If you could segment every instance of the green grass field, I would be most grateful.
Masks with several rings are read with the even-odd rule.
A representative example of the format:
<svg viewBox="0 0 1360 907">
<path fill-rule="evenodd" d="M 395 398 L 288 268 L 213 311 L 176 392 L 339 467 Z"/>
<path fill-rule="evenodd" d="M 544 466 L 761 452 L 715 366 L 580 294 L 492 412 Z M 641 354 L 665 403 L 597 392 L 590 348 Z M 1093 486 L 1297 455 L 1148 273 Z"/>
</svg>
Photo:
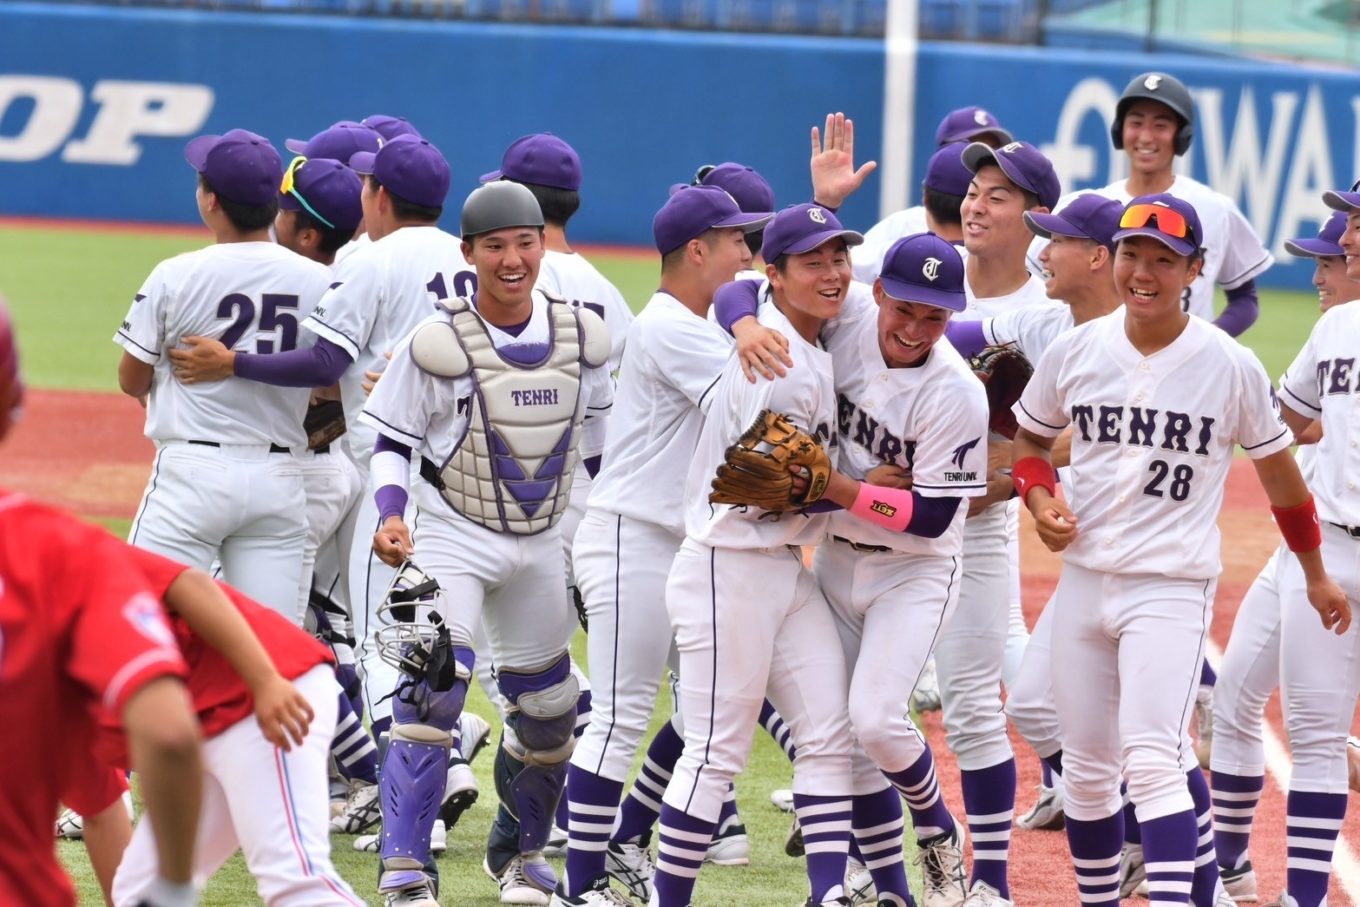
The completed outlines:
<svg viewBox="0 0 1360 907">
<path fill-rule="evenodd" d="M 121 351 L 109 340 L 143 279 L 161 259 L 205 244 L 207 237 L 68 230 L 24 225 L 0 227 L 0 289 L 8 298 L 18 326 L 27 379 L 33 387 L 116 391 L 116 365 Z M 788 762 L 763 731 L 759 731 L 749 769 L 738 781 L 739 801 L 753 843 L 750 868 L 707 868 L 701 875 L 695 905 L 799 904 L 807 893 L 801 866 L 781 852 L 788 819 L 768 803 L 769 790 L 789 786 Z M 440 862 L 444 880 L 442 903 L 465 905 L 498 904 L 495 885 L 480 870 L 482 850 L 495 799 L 489 772 L 490 759 L 483 755 L 476 767 L 484 796 L 450 834 L 449 849 Z M 1304 341 L 1317 313 L 1315 297 L 1307 293 L 1264 293 L 1261 320 L 1242 338 L 1260 354 L 1271 376 L 1278 376 Z M 618 286 L 636 310 L 657 286 L 657 263 L 631 255 L 594 255 L 592 259 Z M 238 855 L 214 878 L 203 899 L 205 905 L 257 904 L 253 884 Z M 350 837 L 333 837 L 336 864 L 362 897 L 374 902 L 376 858 L 352 851 Z M 78 881 L 83 904 L 99 904 L 98 892 L 80 844 L 61 843 L 63 861 Z M 490 706 L 477 690 L 469 707 L 489 717 Z M 658 724 L 669 715 L 669 701 L 661 699 L 654 720 Z M 126 534 L 126 522 L 104 521 L 115 534 Z M 584 661 L 584 641 L 578 634 L 577 653 Z"/>
</svg>

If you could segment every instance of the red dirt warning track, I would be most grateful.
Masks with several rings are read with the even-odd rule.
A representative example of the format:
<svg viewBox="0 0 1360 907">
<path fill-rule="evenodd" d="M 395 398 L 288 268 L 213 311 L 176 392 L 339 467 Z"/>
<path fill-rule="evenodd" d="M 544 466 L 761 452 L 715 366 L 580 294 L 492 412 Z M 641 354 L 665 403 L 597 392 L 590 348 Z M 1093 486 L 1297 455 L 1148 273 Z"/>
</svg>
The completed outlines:
<svg viewBox="0 0 1360 907">
<path fill-rule="evenodd" d="M 137 403 L 122 395 L 33 390 L 27 400 L 25 417 L 0 454 L 0 484 L 91 517 L 132 518 L 149 472 L 154 448 L 142 435 L 143 414 Z M 1219 582 L 1212 636 L 1219 648 L 1226 646 L 1236 608 L 1252 579 L 1279 541 L 1249 462 L 1240 458 L 1233 464 L 1220 523 L 1224 538 L 1224 573 Z M 1063 833 L 1016 830 L 1013 840 L 1011 881 L 1016 903 L 1022 907 L 1047 907 L 1078 904 Z M 1271 899 L 1284 886 L 1284 794 L 1269 776 L 1256 823 L 1251 856 L 1259 876 L 1262 900 Z M 1027 523 L 1022 529 L 1025 614 L 1031 626 L 1055 585 L 1060 565 L 1056 557 L 1041 547 Z M 926 728 L 939 759 L 941 781 L 950 805 L 957 815 L 963 815 L 958 773 L 945 748 L 939 713 L 926 715 Z M 1013 735 L 1020 770 L 1017 816 L 1030 806 L 1038 780 L 1038 762 L 1026 745 Z M 1360 817 L 1352 809 L 1342 835 L 1353 852 L 1360 852 Z M 1268 708 L 1269 725 L 1278 738 L 1286 740 L 1277 695 Z M 1355 904 L 1335 877 L 1328 903 L 1333 907 Z M 1360 887 L 1360 878 L 1353 878 L 1349 885 Z"/>
</svg>

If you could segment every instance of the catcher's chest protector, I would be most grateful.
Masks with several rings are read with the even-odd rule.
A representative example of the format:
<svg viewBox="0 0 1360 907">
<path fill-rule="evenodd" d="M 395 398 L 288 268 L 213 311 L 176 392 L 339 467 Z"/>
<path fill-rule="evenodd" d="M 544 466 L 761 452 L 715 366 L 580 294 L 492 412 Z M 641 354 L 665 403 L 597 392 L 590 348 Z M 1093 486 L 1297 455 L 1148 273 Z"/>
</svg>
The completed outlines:
<svg viewBox="0 0 1360 907">
<path fill-rule="evenodd" d="M 441 469 L 442 495 L 458 512 L 493 531 L 530 536 L 556 525 L 567 506 L 584 412 L 580 383 L 582 366 L 582 328 L 574 311 L 566 304 L 554 303 L 548 308 L 552 326 L 547 359 L 530 368 L 507 361 L 497 352 L 482 321 L 464 304 L 452 317 L 453 331 L 467 356 L 474 385 L 474 399 L 464 440 Z"/>
</svg>

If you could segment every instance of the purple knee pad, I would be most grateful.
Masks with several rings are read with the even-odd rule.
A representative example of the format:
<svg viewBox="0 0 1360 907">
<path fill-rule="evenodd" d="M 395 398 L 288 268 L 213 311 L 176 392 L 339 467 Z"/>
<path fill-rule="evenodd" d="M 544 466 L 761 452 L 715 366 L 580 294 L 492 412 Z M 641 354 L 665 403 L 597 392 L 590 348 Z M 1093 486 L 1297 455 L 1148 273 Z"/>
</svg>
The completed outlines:
<svg viewBox="0 0 1360 907">
<path fill-rule="evenodd" d="M 569 658 L 565 653 L 545 670 L 531 672 L 502 671 L 498 673 L 498 685 L 512 707 L 497 764 L 497 790 L 506 806 L 520 822 L 520 852 L 540 851 L 548 841 L 556 806 L 566 778 L 568 760 L 574 743 L 579 689 L 576 679 L 570 672 Z"/>
</svg>

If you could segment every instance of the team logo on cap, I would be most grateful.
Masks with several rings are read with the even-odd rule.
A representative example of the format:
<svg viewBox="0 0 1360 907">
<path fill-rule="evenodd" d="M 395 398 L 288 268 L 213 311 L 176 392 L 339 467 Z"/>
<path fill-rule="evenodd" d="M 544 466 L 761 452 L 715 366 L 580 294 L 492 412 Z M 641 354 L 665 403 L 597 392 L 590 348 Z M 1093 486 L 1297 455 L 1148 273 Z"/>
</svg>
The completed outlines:
<svg viewBox="0 0 1360 907">
<path fill-rule="evenodd" d="M 1158 89 L 1163 77 L 1157 74 L 1151 74 L 1144 81 L 1144 86 L 1147 90 L 1154 91 Z"/>
<path fill-rule="evenodd" d="M 981 125 L 987 125 L 989 121 L 989 115 L 985 110 L 979 109 L 974 112 L 973 117 L 976 124 Z"/>
<path fill-rule="evenodd" d="M 1001 151 L 1009 154 L 1021 149 L 1023 143 L 1016 141 L 1008 144 L 999 149 Z"/>
<path fill-rule="evenodd" d="M 826 224 L 826 219 L 825 214 L 821 208 L 817 207 L 810 208 L 808 213 L 810 220 L 819 224 Z"/>
<path fill-rule="evenodd" d="M 933 282 L 938 279 L 938 272 L 943 260 L 933 257 L 928 257 L 923 264 L 922 269 L 922 273 L 924 277 Z"/>
</svg>

